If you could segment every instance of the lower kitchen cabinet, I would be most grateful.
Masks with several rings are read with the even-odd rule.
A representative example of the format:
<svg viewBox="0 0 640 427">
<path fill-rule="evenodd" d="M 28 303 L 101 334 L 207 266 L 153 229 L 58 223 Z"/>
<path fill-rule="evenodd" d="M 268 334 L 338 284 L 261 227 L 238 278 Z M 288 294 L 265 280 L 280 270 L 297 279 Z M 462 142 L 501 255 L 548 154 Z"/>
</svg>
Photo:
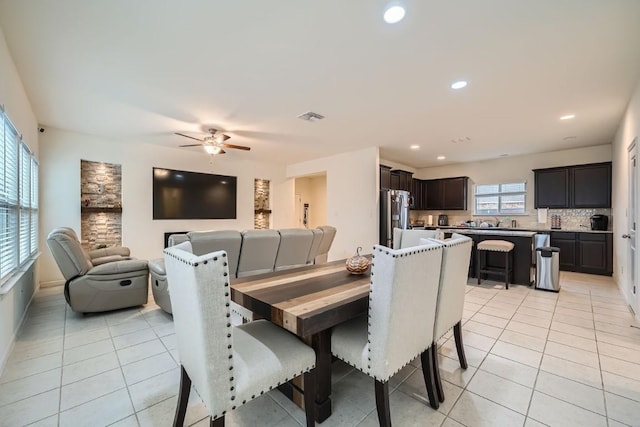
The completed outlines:
<svg viewBox="0 0 640 427">
<path fill-rule="evenodd" d="M 608 233 L 585 233 L 563 232 L 551 232 L 551 245 L 560 248 L 559 266 L 561 270 L 612 276 L 613 271 L 613 249 L 612 234 Z"/>
</svg>

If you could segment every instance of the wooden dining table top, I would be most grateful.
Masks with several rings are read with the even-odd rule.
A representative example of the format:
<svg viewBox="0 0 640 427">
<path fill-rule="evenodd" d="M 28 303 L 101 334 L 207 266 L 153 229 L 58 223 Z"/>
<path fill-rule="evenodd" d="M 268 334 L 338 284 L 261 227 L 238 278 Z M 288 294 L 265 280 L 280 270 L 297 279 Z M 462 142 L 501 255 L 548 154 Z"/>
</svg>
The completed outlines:
<svg viewBox="0 0 640 427">
<path fill-rule="evenodd" d="M 231 283 L 231 297 L 233 301 L 262 317 L 280 326 L 301 337 L 307 337 L 358 316 L 367 312 L 370 283 L 369 271 L 360 275 L 355 275 L 346 270 L 344 259 L 319 265 L 314 265 L 288 270 L 243 278 L 233 279 Z"/>
</svg>

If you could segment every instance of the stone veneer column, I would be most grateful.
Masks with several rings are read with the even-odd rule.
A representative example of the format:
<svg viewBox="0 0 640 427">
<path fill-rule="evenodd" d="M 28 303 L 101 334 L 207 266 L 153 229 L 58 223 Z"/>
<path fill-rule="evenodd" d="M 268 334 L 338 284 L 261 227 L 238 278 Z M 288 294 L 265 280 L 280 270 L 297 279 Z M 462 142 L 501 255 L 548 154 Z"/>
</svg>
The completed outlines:
<svg viewBox="0 0 640 427">
<path fill-rule="evenodd" d="M 254 179 L 254 229 L 268 229 L 270 222 L 270 204 L 269 200 L 270 184 L 270 180 L 260 179 Z"/>
<path fill-rule="evenodd" d="M 122 178 L 121 165 L 81 160 L 81 242 L 84 249 L 92 250 L 103 245 L 107 247 L 122 245 L 122 205 L 121 184 Z"/>
</svg>

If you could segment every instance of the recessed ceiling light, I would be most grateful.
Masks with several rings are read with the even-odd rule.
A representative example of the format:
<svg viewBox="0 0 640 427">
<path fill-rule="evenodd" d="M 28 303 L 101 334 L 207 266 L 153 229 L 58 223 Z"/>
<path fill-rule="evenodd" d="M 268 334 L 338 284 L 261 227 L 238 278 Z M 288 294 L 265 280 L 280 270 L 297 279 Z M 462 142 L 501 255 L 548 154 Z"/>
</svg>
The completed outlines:
<svg viewBox="0 0 640 427">
<path fill-rule="evenodd" d="M 506 157 L 509 155 L 507 154 L 501 154 L 500 157 Z"/>
<path fill-rule="evenodd" d="M 420 146 L 418 145 L 414 145 L 416 144 L 410 146 L 411 151 L 412 150 L 416 150 L 420 149 Z"/>
<path fill-rule="evenodd" d="M 467 86 L 468 82 L 463 80 L 459 80 L 451 84 L 451 88 L 455 90 L 461 89 Z"/>
<path fill-rule="evenodd" d="M 390 24 L 394 24 L 400 22 L 404 18 L 405 14 L 405 9 L 400 6 L 392 6 L 387 9 L 384 13 L 384 21 Z"/>
<path fill-rule="evenodd" d="M 568 137 L 564 137 L 563 140 L 568 140 L 575 139 L 578 137 L 576 136 L 566 136 Z"/>
<path fill-rule="evenodd" d="M 437 157 L 437 160 L 445 160 L 446 158 L 445 156 L 441 155 Z"/>
<path fill-rule="evenodd" d="M 569 120 L 575 118 L 575 115 L 573 114 L 570 114 L 562 116 L 561 115 L 560 120 Z"/>
</svg>

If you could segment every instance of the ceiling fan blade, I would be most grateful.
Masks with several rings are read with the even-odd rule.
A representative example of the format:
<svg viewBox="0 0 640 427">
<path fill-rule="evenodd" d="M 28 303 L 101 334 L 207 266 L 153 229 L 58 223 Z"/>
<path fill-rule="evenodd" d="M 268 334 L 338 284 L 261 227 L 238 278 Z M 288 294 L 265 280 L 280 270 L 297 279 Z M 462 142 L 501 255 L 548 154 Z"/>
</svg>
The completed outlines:
<svg viewBox="0 0 640 427">
<path fill-rule="evenodd" d="M 203 143 L 199 144 L 193 144 L 181 145 L 178 147 L 190 147 L 203 146 L 206 144 L 202 144 Z"/>
<path fill-rule="evenodd" d="M 231 144 L 223 143 L 221 145 L 226 148 L 238 149 L 248 151 L 252 148 L 249 147 Z"/>
<path fill-rule="evenodd" d="M 181 133 L 177 133 L 177 132 L 174 134 L 181 136 L 195 140 L 203 142 L 202 141 L 204 140 L 197 138 L 187 135 Z"/>
<path fill-rule="evenodd" d="M 218 142 L 223 142 L 229 139 L 231 137 L 225 134 L 216 134 L 214 137 L 220 141 Z"/>
</svg>

